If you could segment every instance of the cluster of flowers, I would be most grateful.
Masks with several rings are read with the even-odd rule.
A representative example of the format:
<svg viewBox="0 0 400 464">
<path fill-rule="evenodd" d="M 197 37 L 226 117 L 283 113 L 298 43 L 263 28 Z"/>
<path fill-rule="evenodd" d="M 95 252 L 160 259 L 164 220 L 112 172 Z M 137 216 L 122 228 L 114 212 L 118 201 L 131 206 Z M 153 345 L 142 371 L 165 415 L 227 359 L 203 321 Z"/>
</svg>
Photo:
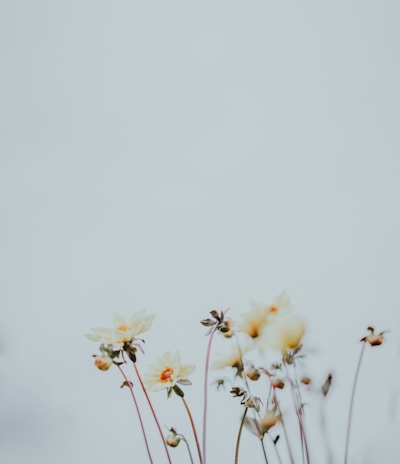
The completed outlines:
<svg viewBox="0 0 400 464">
<path fill-rule="evenodd" d="M 168 398 L 174 393 L 181 399 L 190 421 L 200 464 L 206 464 L 207 408 L 209 380 L 209 370 L 213 369 L 224 374 L 230 374 L 228 378 L 221 376 L 216 380 L 217 388 L 230 384 L 230 392 L 234 398 L 239 398 L 242 410 L 242 417 L 238 428 L 234 457 L 235 464 L 239 461 L 239 448 L 243 429 L 247 428 L 260 442 L 264 462 L 301 462 L 309 464 L 311 460 L 306 430 L 304 405 L 301 389 L 310 387 L 311 379 L 305 376 L 299 378 L 297 367 L 302 357 L 302 342 L 305 331 L 305 324 L 301 316 L 293 311 L 288 295 L 283 292 L 269 304 L 253 302 L 250 311 L 242 315 L 241 320 L 237 323 L 226 315 L 227 311 L 211 311 L 209 317 L 201 321 L 202 325 L 209 328 L 207 334 L 209 338 L 206 357 L 204 380 L 202 447 L 199 440 L 197 430 L 183 391 L 183 386 L 192 384 L 188 378 L 195 369 L 195 365 L 182 363 L 179 352 L 175 353 L 167 352 L 158 358 L 157 362 L 149 366 L 147 373 L 142 378 L 136 363 L 138 351 L 142 352 L 143 339 L 139 337 L 151 328 L 155 315 L 143 311 L 137 312 L 128 320 L 116 314 L 112 328 L 94 328 L 87 338 L 100 343 L 100 354 L 94 355 L 94 365 L 104 372 L 114 365 L 118 368 L 124 380 L 122 385 L 129 389 L 135 405 L 150 463 L 153 459 L 133 384 L 128 378 L 124 370 L 125 365 L 131 362 L 156 424 L 163 443 L 168 462 L 173 463 L 168 447 L 175 447 L 182 441 L 186 444 L 190 461 L 193 464 L 194 460 L 189 441 L 172 426 L 165 438 L 147 391 L 155 392 L 166 389 Z M 344 463 L 347 464 L 353 402 L 359 369 L 366 345 L 377 346 L 383 343 L 383 332 L 375 333 L 374 328 L 368 327 L 369 333 L 360 340 L 363 344 L 352 392 L 348 420 Z M 286 423 L 286 408 L 282 408 L 283 392 L 290 396 L 297 420 L 299 444 L 297 449 L 288 433 Z M 211 357 L 213 339 L 218 334 L 231 340 L 228 354 Z M 254 353 L 262 354 L 268 351 L 275 360 L 268 366 L 254 364 Z M 254 385 L 261 378 L 267 379 L 267 388 L 261 388 L 261 392 L 266 392 L 265 398 L 253 393 Z M 332 379 L 331 373 L 318 389 L 324 397 L 328 394 Z M 264 438 L 269 438 L 269 447 L 265 447 Z M 328 448 L 328 462 L 333 461 Z M 280 440 L 281 432 L 285 438 Z"/>
</svg>

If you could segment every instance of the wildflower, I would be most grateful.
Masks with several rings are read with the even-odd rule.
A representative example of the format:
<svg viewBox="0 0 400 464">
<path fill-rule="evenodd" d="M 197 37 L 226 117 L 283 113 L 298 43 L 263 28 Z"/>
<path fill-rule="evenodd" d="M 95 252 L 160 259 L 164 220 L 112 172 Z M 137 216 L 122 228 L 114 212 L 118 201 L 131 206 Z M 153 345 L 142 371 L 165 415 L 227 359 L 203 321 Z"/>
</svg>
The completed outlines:
<svg viewBox="0 0 400 464">
<path fill-rule="evenodd" d="M 223 368 L 230 367 L 236 369 L 236 375 L 241 377 L 244 369 L 242 358 L 243 354 L 247 351 L 247 347 L 239 349 L 236 345 L 230 352 L 224 354 L 220 354 L 216 356 L 216 358 L 211 365 L 211 369 L 216 370 L 225 369 Z"/>
<path fill-rule="evenodd" d="M 102 327 L 98 328 L 92 328 L 92 333 L 86 335 L 90 340 L 112 345 L 121 348 L 127 343 L 131 343 L 137 336 L 147 331 L 151 327 L 155 314 L 145 315 L 146 309 L 133 314 L 129 320 L 129 321 L 119 314 L 114 314 L 114 319 L 113 328 Z"/>
<path fill-rule="evenodd" d="M 179 352 L 172 354 L 168 352 L 158 359 L 157 363 L 150 366 L 147 373 L 144 378 L 144 383 L 149 390 L 155 392 L 164 389 L 168 389 L 168 396 L 174 391 L 181 396 L 184 395 L 176 384 L 190 385 L 191 383 L 187 378 L 194 370 L 196 366 L 189 364 L 182 364 Z"/>
<path fill-rule="evenodd" d="M 291 349 L 296 349 L 300 344 L 305 332 L 305 325 L 303 320 L 298 314 L 290 314 L 286 316 L 277 316 L 274 320 L 262 333 L 262 344 L 266 347 L 284 352 Z"/>
<path fill-rule="evenodd" d="M 380 332 L 379 334 L 375 334 L 375 329 L 371 326 L 366 329 L 370 331 L 370 334 L 365 337 L 362 338 L 361 341 L 368 343 L 372 346 L 378 346 L 382 344 L 383 342 L 384 337 L 383 336 L 384 332 Z"/>
<path fill-rule="evenodd" d="M 274 299 L 270 305 L 263 303 L 255 302 L 251 302 L 252 309 L 249 312 L 242 315 L 243 320 L 239 328 L 244 332 L 248 334 L 251 338 L 255 339 L 260 336 L 264 328 L 273 320 L 275 316 L 287 313 L 291 308 L 290 300 L 286 292 L 283 292 Z"/>
<path fill-rule="evenodd" d="M 264 415 L 262 419 L 260 424 L 260 428 L 263 434 L 269 431 L 269 429 L 276 425 L 281 419 L 281 415 L 276 413 L 276 408 L 271 409 L 273 410 L 267 410 Z"/>
<path fill-rule="evenodd" d="M 112 358 L 105 354 L 101 355 L 95 355 L 94 358 L 94 363 L 97 368 L 103 371 L 107 371 L 111 366 L 113 363 Z"/>
</svg>

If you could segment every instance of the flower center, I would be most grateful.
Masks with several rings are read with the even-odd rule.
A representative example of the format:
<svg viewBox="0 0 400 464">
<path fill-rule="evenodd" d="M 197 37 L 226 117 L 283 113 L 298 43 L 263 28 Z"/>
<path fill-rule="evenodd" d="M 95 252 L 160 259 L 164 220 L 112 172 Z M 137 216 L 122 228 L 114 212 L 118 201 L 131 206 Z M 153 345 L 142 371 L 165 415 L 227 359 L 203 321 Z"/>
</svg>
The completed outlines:
<svg viewBox="0 0 400 464">
<path fill-rule="evenodd" d="M 120 325 L 122 326 L 118 326 L 117 329 L 118 330 L 126 332 L 129 330 L 129 327 L 125 325 Z"/>
<path fill-rule="evenodd" d="M 172 368 L 168 367 L 162 371 L 160 375 L 160 379 L 162 382 L 166 382 L 170 380 L 174 372 L 174 371 Z"/>
<path fill-rule="evenodd" d="M 278 308 L 276 306 L 272 306 L 269 308 L 269 312 L 272 313 L 276 313 L 278 312 Z"/>
</svg>

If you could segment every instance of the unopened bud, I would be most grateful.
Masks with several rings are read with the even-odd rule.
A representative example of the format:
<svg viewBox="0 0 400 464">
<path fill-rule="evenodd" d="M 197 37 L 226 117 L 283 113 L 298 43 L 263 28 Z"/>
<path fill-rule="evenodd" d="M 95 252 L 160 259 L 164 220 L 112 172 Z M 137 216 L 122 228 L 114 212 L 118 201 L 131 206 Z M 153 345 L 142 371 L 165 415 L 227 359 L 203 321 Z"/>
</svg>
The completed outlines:
<svg viewBox="0 0 400 464">
<path fill-rule="evenodd" d="M 107 355 L 103 355 L 99 356 L 94 356 L 95 360 L 94 361 L 95 366 L 99 369 L 103 371 L 107 371 L 111 366 L 113 362 L 111 358 Z"/>
<path fill-rule="evenodd" d="M 176 432 L 174 429 L 170 429 L 171 433 L 166 437 L 166 444 L 171 447 L 177 447 L 179 444 L 181 440 L 181 438 Z"/>
<path fill-rule="evenodd" d="M 285 385 L 285 384 L 281 379 L 277 378 L 271 380 L 271 386 L 274 388 L 283 389 Z"/>
<path fill-rule="evenodd" d="M 260 375 L 260 371 L 256 368 L 254 366 L 250 366 L 246 371 L 245 373 L 247 377 L 251 380 L 256 381 L 259 379 Z"/>
</svg>

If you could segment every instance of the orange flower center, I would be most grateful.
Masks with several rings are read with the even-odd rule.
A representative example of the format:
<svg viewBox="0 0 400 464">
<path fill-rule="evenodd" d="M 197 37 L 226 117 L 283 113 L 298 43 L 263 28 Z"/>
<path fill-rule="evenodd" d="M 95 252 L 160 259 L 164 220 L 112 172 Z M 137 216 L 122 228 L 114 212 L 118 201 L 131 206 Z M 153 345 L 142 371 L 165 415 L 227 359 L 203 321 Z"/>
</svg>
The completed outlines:
<svg viewBox="0 0 400 464">
<path fill-rule="evenodd" d="M 168 367 L 162 371 L 160 375 L 160 379 L 162 382 L 166 382 L 169 381 L 172 376 L 174 372 L 174 371 L 172 368 Z"/>
<path fill-rule="evenodd" d="M 120 325 L 122 326 L 118 326 L 117 329 L 118 330 L 126 332 L 129 330 L 129 327 L 125 325 Z"/>
</svg>

